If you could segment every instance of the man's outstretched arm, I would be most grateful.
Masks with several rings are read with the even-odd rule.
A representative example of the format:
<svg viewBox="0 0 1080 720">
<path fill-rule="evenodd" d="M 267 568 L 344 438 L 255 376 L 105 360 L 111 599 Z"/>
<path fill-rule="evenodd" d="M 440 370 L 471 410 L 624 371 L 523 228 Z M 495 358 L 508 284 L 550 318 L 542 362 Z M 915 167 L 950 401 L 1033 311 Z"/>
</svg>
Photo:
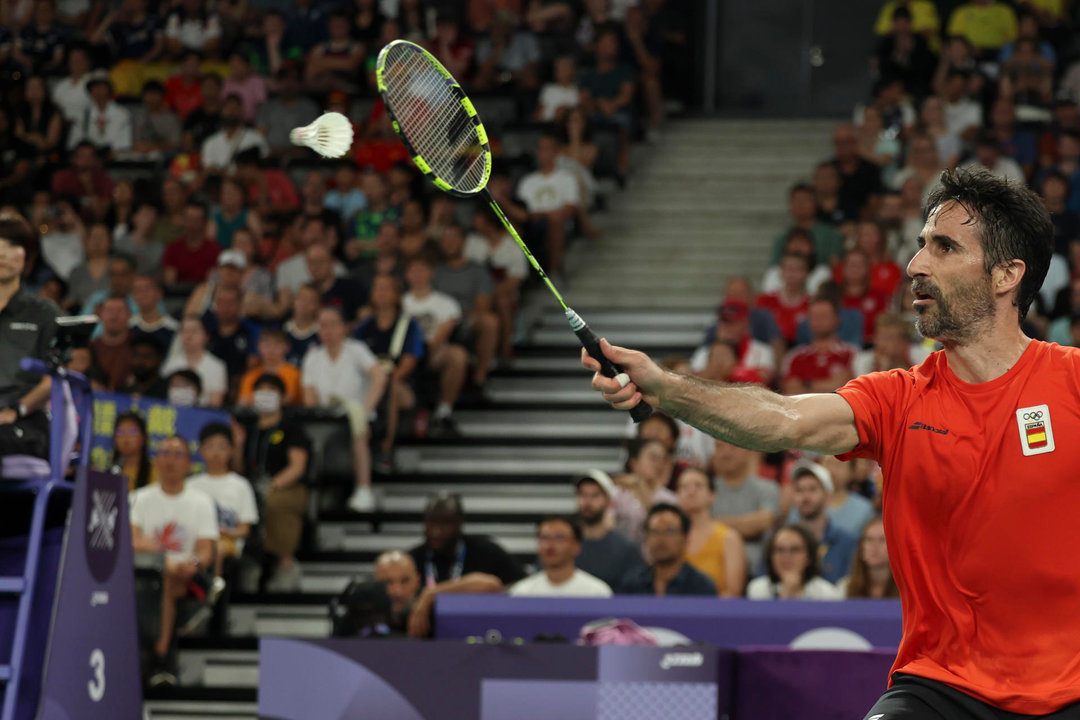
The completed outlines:
<svg viewBox="0 0 1080 720">
<path fill-rule="evenodd" d="M 728 384 L 665 371 L 640 352 L 613 346 L 603 339 L 600 346 L 605 355 L 623 368 L 625 376 L 619 379 L 605 377 L 599 373 L 599 364 L 582 351 L 582 365 L 595 372 L 591 385 L 615 408 L 629 410 L 643 398 L 653 406 L 715 437 L 745 448 L 768 452 L 797 448 L 831 454 L 847 452 L 859 444 L 854 414 L 845 399 L 833 393 L 784 396 L 759 386 Z"/>
</svg>

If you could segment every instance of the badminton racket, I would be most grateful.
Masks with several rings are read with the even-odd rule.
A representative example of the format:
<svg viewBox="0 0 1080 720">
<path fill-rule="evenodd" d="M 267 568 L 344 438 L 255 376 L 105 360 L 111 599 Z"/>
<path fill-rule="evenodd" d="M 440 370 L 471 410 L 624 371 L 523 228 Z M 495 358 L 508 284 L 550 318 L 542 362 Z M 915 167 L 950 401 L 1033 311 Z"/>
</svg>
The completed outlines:
<svg viewBox="0 0 1080 720">
<path fill-rule="evenodd" d="M 449 71 L 427 50 L 409 41 L 395 40 L 382 49 L 377 59 L 376 72 L 377 85 L 396 133 L 408 150 L 416 167 L 440 190 L 459 197 L 482 196 L 564 310 L 572 330 L 588 353 L 600 364 L 604 375 L 614 378 L 624 371 L 602 354 L 598 339 L 586 323 L 566 302 L 487 188 L 492 168 L 492 157 L 488 135 L 473 104 Z M 652 415 L 652 407 L 642 401 L 629 412 L 636 423 Z"/>
</svg>

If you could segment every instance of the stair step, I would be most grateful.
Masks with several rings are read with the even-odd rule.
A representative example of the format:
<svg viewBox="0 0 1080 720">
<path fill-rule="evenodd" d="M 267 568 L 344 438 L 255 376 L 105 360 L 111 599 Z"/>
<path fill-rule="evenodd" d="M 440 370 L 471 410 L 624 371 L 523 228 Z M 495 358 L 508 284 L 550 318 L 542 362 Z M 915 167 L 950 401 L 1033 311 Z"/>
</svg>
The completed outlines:
<svg viewBox="0 0 1080 720">
<path fill-rule="evenodd" d="M 26 589 L 26 580 L 22 577 L 6 576 L 8 577 L 0 577 L 0 595 L 9 594 L 21 594 Z"/>
</svg>

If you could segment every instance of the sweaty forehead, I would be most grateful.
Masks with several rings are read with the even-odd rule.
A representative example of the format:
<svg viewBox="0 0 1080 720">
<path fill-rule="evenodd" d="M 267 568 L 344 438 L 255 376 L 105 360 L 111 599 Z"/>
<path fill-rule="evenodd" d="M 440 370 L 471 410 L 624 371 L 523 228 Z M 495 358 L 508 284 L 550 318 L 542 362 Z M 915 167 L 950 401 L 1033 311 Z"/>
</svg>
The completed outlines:
<svg viewBox="0 0 1080 720">
<path fill-rule="evenodd" d="M 978 220 L 974 218 L 967 208 L 955 201 L 948 201 L 938 206 L 929 214 L 924 229 L 924 239 L 933 234 L 939 234 L 946 235 L 958 241 L 977 241 L 976 232 Z"/>
</svg>

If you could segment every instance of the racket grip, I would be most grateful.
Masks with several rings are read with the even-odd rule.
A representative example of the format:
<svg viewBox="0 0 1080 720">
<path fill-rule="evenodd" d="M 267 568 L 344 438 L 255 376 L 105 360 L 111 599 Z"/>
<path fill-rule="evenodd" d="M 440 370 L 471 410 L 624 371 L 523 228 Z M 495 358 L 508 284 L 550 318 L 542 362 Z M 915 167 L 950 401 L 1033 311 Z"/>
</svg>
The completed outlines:
<svg viewBox="0 0 1080 720">
<path fill-rule="evenodd" d="M 574 332 L 585 349 L 587 353 L 601 365 L 601 371 L 604 376 L 613 378 L 623 372 L 622 368 L 608 359 L 601 350 L 599 340 L 587 325 L 583 323 L 581 327 L 574 328 Z M 651 416 L 653 408 L 642 399 L 635 407 L 630 410 L 630 414 L 635 423 L 639 423 Z"/>
</svg>

